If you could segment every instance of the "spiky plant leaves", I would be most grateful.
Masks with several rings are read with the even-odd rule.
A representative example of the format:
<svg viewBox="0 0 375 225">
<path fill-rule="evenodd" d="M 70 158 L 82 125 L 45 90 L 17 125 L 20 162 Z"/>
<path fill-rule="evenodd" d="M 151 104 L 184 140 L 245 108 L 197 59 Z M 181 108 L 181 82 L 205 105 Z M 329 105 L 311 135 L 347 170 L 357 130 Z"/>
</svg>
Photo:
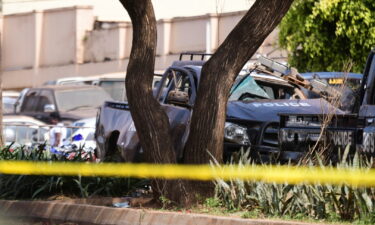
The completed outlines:
<svg viewBox="0 0 375 225">
<path fill-rule="evenodd" d="M 291 218 L 306 216 L 315 219 L 339 219 L 347 221 L 351 221 L 354 219 L 361 219 L 361 221 L 370 221 L 366 224 L 373 224 L 371 221 L 375 221 L 375 213 L 374 209 L 375 201 L 375 188 L 357 188 L 346 185 L 314 184 L 295 185 L 281 184 L 270 184 L 262 182 L 254 182 L 250 181 L 240 182 L 236 180 L 231 180 L 227 182 L 219 179 L 215 181 L 216 187 L 216 197 L 222 201 L 222 206 L 229 208 L 233 208 L 238 206 L 242 209 L 250 210 L 255 209 L 261 212 L 265 215 L 276 216 L 287 216 Z M 334 165 L 339 169 L 349 169 L 353 167 L 367 169 L 373 165 L 373 158 L 364 160 L 358 153 L 354 157 L 349 155 L 349 147 L 346 147 L 340 160 Z M 325 167 L 324 161 L 320 160 L 320 156 L 316 156 L 313 161 L 308 161 L 303 165 Z M 241 161 L 240 166 L 254 166 L 253 162 L 247 158 L 238 157 L 237 163 Z"/>
<path fill-rule="evenodd" d="M 348 158 L 350 147 L 350 145 L 347 145 L 344 151 L 341 162 L 342 165 L 347 165 L 346 162 Z"/>
</svg>

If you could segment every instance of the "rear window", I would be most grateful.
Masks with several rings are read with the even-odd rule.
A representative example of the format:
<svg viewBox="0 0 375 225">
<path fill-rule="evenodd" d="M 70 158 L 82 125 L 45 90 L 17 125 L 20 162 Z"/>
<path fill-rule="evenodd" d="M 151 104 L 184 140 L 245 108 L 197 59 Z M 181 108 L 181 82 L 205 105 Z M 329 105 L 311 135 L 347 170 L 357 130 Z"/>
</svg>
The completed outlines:
<svg viewBox="0 0 375 225">
<path fill-rule="evenodd" d="M 106 100 L 112 100 L 108 93 L 103 90 L 104 89 L 98 88 L 93 89 L 88 89 L 66 90 L 60 91 L 56 91 L 55 95 L 57 104 L 60 111 L 70 111 L 82 108 L 96 108 L 102 105 Z"/>
<path fill-rule="evenodd" d="M 102 87 L 114 100 L 121 101 L 127 101 L 125 86 L 125 81 L 101 81 L 100 83 L 100 87 Z"/>
</svg>

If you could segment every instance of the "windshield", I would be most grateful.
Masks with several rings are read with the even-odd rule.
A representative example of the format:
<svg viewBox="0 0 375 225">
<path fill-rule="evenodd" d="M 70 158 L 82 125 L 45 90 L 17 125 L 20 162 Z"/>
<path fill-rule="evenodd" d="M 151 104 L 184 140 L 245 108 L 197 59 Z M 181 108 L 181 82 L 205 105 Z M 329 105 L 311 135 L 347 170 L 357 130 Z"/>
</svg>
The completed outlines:
<svg viewBox="0 0 375 225">
<path fill-rule="evenodd" d="M 262 99 L 269 99 L 271 98 L 263 88 L 258 85 L 252 76 L 248 75 L 248 76 L 244 78 L 239 82 L 235 82 L 237 85 L 232 86 L 231 94 L 229 98 L 229 101 L 241 100 L 242 98 L 247 97 Z"/>
<path fill-rule="evenodd" d="M 127 100 L 125 92 L 125 82 L 124 80 L 122 81 L 102 81 L 101 80 L 100 85 L 114 100 L 123 101 L 127 101 Z"/>
<path fill-rule="evenodd" d="M 100 106 L 105 102 L 103 101 L 112 100 L 110 96 L 102 89 L 97 88 L 93 89 L 80 89 L 72 90 L 56 91 L 55 95 L 58 107 L 60 111 L 70 111 L 81 108 L 95 108 Z"/>
</svg>

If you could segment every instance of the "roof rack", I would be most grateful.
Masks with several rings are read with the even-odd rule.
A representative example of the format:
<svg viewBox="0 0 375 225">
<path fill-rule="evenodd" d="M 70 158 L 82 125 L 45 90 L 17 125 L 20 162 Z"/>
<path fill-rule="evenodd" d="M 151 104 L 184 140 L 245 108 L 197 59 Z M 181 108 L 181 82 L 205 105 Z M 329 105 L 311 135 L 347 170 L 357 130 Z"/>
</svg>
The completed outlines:
<svg viewBox="0 0 375 225">
<path fill-rule="evenodd" d="M 179 61 L 182 61 L 183 56 L 190 56 L 190 60 L 192 61 L 194 60 L 194 56 L 200 56 L 200 60 L 203 61 L 206 55 L 207 56 L 211 56 L 214 54 L 210 53 L 203 53 L 187 52 L 182 52 L 184 53 L 180 53 Z"/>
</svg>

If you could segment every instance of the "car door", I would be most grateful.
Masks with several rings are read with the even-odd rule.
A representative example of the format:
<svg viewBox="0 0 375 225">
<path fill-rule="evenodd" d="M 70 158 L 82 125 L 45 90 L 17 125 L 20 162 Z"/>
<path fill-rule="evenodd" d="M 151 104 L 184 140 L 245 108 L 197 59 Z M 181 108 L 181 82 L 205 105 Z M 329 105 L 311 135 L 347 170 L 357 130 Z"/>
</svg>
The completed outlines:
<svg viewBox="0 0 375 225">
<path fill-rule="evenodd" d="M 178 160 L 182 158 L 183 154 L 183 148 L 186 142 L 188 136 L 191 114 L 191 109 L 194 104 L 196 96 L 196 83 L 192 72 L 183 68 L 174 68 L 169 72 L 171 72 L 170 81 L 168 85 L 168 88 L 164 96 L 164 100 L 162 103 L 162 107 L 165 111 L 169 119 L 171 128 L 172 139 Z"/>
<path fill-rule="evenodd" d="M 37 106 L 39 99 L 38 95 L 39 97 L 40 90 L 38 89 L 30 89 L 25 95 L 20 108 L 20 114 L 29 116 L 37 118 L 36 117 L 37 113 L 36 112 Z"/>
<path fill-rule="evenodd" d="M 50 117 L 51 113 L 56 112 L 57 112 L 57 108 L 55 100 L 53 93 L 53 91 L 51 90 L 45 89 L 47 90 L 41 90 L 39 93 L 38 97 L 38 101 L 35 112 L 36 113 L 35 117 L 38 119 L 43 121 L 47 123 L 50 123 Z"/>
<path fill-rule="evenodd" d="M 361 106 L 359 110 L 359 120 L 357 120 L 363 124 L 358 124 L 364 126 L 363 133 L 362 142 L 359 143 L 359 151 L 372 156 L 375 156 L 375 55 L 370 55 L 366 66 L 364 75 L 367 79 L 366 83 L 363 89 L 365 93 Z"/>
</svg>

